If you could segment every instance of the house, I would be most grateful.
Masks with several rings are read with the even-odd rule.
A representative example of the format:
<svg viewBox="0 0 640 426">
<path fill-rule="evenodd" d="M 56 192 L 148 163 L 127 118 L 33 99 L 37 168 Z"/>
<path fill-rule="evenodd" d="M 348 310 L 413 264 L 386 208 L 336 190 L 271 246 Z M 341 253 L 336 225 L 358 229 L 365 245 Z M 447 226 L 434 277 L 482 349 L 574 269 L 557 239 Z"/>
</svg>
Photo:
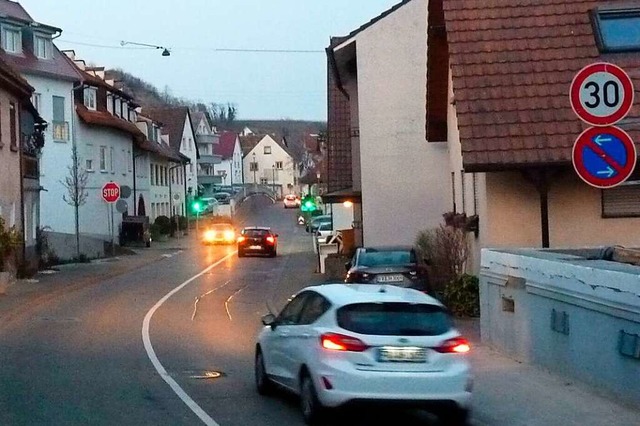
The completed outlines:
<svg viewBox="0 0 640 426">
<path fill-rule="evenodd" d="M 320 195 L 326 193 L 326 187 L 327 173 L 325 136 L 320 134 L 308 133 L 303 134 L 303 146 L 302 158 L 299 165 L 300 175 L 298 182 L 303 192 L 305 192 L 303 187 L 306 185 L 310 188 L 315 188 L 311 192 L 316 195 Z"/>
<path fill-rule="evenodd" d="M 249 135 L 240 137 L 243 155 L 244 182 L 250 184 L 258 184 L 270 187 L 276 196 L 281 198 L 284 193 L 297 192 L 297 171 L 296 164 L 288 148 L 268 135 Z"/>
<path fill-rule="evenodd" d="M 146 136 L 149 147 L 149 172 L 148 187 L 141 188 L 141 193 L 148 196 L 150 210 L 145 210 L 152 224 L 160 216 L 172 216 L 172 210 L 175 211 L 172 191 L 177 185 L 171 184 L 170 171 L 176 169 L 183 168 L 188 159 L 170 147 L 168 134 L 163 134 L 162 123 L 148 116 L 141 110 L 137 117 L 137 126 Z"/>
<path fill-rule="evenodd" d="M 4 265 L 9 260 L 0 258 L 0 272 L 6 267 L 10 269 L 17 267 L 25 273 L 33 272 L 38 267 L 38 255 L 36 251 L 37 231 L 39 227 L 39 196 L 40 192 L 38 156 L 44 144 L 43 130 L 47 125 L 40 117 L 30 100 L 34 90 L 20 74 L 4 60 L 0 59 L 0 168 L 3 172 L 3 182 L 0 186 L 0 216 L 4 221 L 4 232 L 12 228 L 23 235 L 23 244 L 16 250 L 16 263 Z"/>
<path fill-rule="evenodd" d="M 196 135 L 196 140 L 199 156 L 198 162 L 195 166 L 195 171 L 197 174 L 197 181 L 192 187 L 199 192 L 209 194 L 214 192 L 214 186 L 222 184 L 222 170 L 216 170 L 216 165 L 220 164 L 221 160 L 220 156 L 214 153 L 214 149 L 219 143 L 219 136 L 214 128 L 210 124 L 206 115 L 201 112 L 194 112 L 193 116 Z"/>
<path fill-rule="evenodd" d="M 148 169 L 148 153 L 150 149 L 145 143 L 146 137 L 136 126 L 138 105 L 131 96 L 116 87 L 113 81 L 106 79 L 104 67 L 89 66 L 72 51 L 64 51 L 68 59 L 76 67 L 81 79 L 74 89 L 75 123 L 75 141 L 78 175 L 87 177 L 83 188 L 87 198 L 78 207 L 80 252 L 93 256 L 100 256 L 104 254 L 104 242 L 117 243 L 122 221 L 124 215 L 136 215 L 140 197 L 144 200 L 140 187 Z M 101 191 L 106 182 L 115 182 L 121 186 L 121 208 L 116 210 L 102 199 Z M 74 251 L 61 257 L 69 257 L 75 255 Z M 65 244 L 75 248 L 75 244 Z M 71 194 L 67 194 L 68 200 Z"/>
<path fill-rule="evenodd" d="M 220 164 L 216 166 L 216 171 L 222 174 L 222 185 L 239 185 L 244 183 L 243 176 L 243 169 L 242 152 L 239 135 L 236 132 L 224 131 L 219 134 L 219 143 L 214 146 L 214 154 L 220 156 L 221 160 Z"/>
<path fill-rule="evenodd" d="M 191 170 L 191 165 L 197 164 L 198 158 L 198 148 L 196 142 L 196 134 L 194 129 L 190 111 L 187 107 L 169 107 L 165 108 L 144 108 L 142 113 L 155 119 L 163 124 L 162 133 L 168 138 L 170 147 L 183 161 L 170 167 L 169 174 L 171 193 L 170 201 L 171 205 L 170 211 L 172 215 L 187 216 L 187 187 L 189 175 L 191 179 L 198 178 L 193 174 L 186 173 Z"/>
<path fill-rule="evenodd" d="M 72 149 L 76 142 L 73 129 L 73 101 L 74 85 L 82 79 L 75 68 L 58 49 L 53 43 L 53 39 L 61 34 L 61 29 L 34 21 L 20 4 L 6 0 L 0 0 L 0 40 L 1 44 L 0 57 L 20 73 L 35 90 L 32 97 L 32 102 L 39 114 L 49 125 L 44 133 L 46 140 L 50 141 L 42 150 L 39 164 L 40 181 L 43 190 L 40 194 L 40 222 L 42 226 L 47 226 L 55 233 L 61 235 L 69 235 L 75 232 L 74 209 L 62 199 L 66 192 L 63 182 L 72 167 Z"/>
<path fill-rule="evenodd" d="M 354 229 L 355 243 L 360 245 L 412 244 L 420 231 L 438 226 L 445 212 L 451 210 L 451 173 L 447 140 L 425 141 L 425 114 L 427 46 L 427 0 L 404 0 L 345 36 L 332 38 L 327 50 L 328 68 L 328 103 L 327 192 L 322 199 L 330 205 L 336 229 Z"/>
<path fill-rule="evenodd" d="M 603 61 L 615 63 L 635 77 L 640 70 L 640 45 L 636 38 L 617 38 L 630 22 L 636 22 L 638 16 L 637 2 L 614 4 L 595 1 L 583 1 L 566 4 L 550 0 L 531 2 L 515 2 L 499 0 L 481 6 L 475 1 L 435 1 L 430 4 L 430 28 L 441 32 L 436 44 L 428 48 L 434 55 L 429 62 L 429 87 L 447 87 L 447 92 L 434 92 L 427 99 L 427 133 L 438 130 L 448 142 L 455 185 L 455 201 L 459 212 L 479 215 L 479 237 L 476 247 L 554 247 L 620 245 L 636 247 L 640 236 L 640 176 L 636 171 L 625 184 L 611 189 L 597 189 L 581 181 L 574 170 L 571 160 L 573 143 L 587 125 L 579 120 L 572 110 L 569 99 L 569 89 L 572 79 L 580 69 L 589 64 Z M 640 135 L 638 121 L 640 109 L 635 105 L 628 116 L 617 124 L 637 142 Z"/>
</svg>

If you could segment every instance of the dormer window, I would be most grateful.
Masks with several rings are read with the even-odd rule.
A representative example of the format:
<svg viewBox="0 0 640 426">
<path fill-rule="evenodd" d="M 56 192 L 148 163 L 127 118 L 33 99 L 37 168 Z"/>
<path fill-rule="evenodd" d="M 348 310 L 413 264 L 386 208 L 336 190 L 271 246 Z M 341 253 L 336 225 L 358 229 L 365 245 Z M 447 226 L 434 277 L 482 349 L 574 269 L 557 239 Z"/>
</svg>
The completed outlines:
<svg viewBox="0 0 640 426">
<path fill-rule="evenodd" d="M 84 90 L 84 104 L 88 109 L 92 110 L 96 110 L 96 103 L 97 91 L 95 88 L 89 87 L 85 87 Z"/>
<path fill-rule="evenodd" d="M 3 27 L 1 33 L 2 43 L 2 47 L 6 52 L 13 53 L 22 53 L 21 33 L 19 29 L 11 27 Z"/>
<path fill-rule="evenodd" d="M 110 94 L 108 94 L 107 97 L 107 111 L 112 114 L 113 114 L 113 96 Z"/>
<path fill-rule="evenodd" d="M 626 8 L 616 7 L 614 8 L 597 8 L 594 13 L 596 39 L 600 52 L 607 52 L 640 51 L 640 8 Z"/>
<path fill-rule="evenodd" d="M 118 116 L 119 117 L 121 116 L 121 112 L 122 104 L 121 99 L 117 98 L 115 100 L 115 110 L 114 115 Z"/>
<path fill-rule="evenodd" d="M 34 53 L 37 58 L 42 59 L 49 59 L 52 57 L 51 52 L 51 40 L 47 37 L 36 35 L 34 38 Z"/>
</svg>

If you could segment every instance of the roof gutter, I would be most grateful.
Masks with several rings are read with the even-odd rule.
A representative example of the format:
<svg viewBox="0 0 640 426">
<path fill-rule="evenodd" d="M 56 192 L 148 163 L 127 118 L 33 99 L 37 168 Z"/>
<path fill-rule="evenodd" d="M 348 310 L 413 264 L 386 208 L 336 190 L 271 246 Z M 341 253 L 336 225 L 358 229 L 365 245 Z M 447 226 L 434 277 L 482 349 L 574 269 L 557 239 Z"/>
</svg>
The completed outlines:
<svg viewBox="0 0 640 426">
<path fill-rule="evenodd" d="M 335 57 L 334 47 L 331 46 L 325 49 L 327 54 L 330 69 L 334 77 L 338 90 L 342 93 L 349 99 L 349 94 L 345 89 L 343 85 L 337 65 Z"/>
</svg>

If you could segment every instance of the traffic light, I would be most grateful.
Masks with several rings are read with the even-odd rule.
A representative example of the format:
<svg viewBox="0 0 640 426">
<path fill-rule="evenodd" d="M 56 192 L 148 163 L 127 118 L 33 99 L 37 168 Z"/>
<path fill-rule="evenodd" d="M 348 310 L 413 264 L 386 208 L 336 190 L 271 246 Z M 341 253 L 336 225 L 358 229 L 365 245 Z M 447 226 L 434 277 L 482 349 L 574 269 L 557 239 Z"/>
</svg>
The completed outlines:
<svg viewBox="0 0 640 426">
<path fill-rule="evenodd" d="M 301 206 L 301 211 L 306 212 L 311 212 L 316 210 L 317 206 L 314 197 L 311 195 L 307 195 L 302 199 Z"/>
<path fill-rule="evenodd" d="M 199 197 L 192 199 L 191 205 L 191 209 L 194 214 L 198 214 L 202 212 L 204 208 L 203 202 L 201 201 Z"/>
</svg>

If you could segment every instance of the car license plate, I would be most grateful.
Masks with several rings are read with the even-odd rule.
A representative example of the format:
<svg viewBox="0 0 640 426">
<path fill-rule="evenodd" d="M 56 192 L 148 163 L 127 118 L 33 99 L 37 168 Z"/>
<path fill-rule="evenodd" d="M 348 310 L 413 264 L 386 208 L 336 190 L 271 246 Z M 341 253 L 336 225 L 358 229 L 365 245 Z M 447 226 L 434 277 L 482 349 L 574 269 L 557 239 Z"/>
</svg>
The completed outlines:
<svg viewBox="0 0 640 426">
<path fill-rule="evenodd" d="M 380 282 L 384 283 L 395 282 L 402 282 L 403 280 L 403 276 L 399 274 L 395 274 L 393 275 L 380 275 L 377 277 L 377 281 Z"/>
<path fill-rule="evenodd" d="M 415 347 L 383 347 L 379 349 L 378 356 L 379 362 L 408 362 L 423 363 L 427 362 L 427 351 L 425 348 Z"/>
<path fill-rule="evenodd" d="M 249 249 L 254 250 L 261 250 L 262 248 L 262 246 L 258 245 L 251 245 L 249 248 Z"/>
</svg>

